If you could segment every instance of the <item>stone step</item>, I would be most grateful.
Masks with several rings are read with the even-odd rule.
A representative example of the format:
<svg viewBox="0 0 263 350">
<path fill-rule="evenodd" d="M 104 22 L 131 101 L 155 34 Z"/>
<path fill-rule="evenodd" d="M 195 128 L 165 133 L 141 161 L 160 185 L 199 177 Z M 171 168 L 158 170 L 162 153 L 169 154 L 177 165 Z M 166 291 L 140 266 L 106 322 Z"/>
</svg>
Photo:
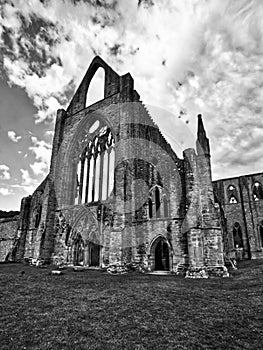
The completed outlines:
<svg viewBox="0 0 263 350">
<path fill-rule="evenodd" d="M 172 273 L 172 271 L 165 271 L 161 270 L 158 270 L 154 271 L 148 272 L 148 274 L 159 275 L 168 275 Z"/>
</svg>

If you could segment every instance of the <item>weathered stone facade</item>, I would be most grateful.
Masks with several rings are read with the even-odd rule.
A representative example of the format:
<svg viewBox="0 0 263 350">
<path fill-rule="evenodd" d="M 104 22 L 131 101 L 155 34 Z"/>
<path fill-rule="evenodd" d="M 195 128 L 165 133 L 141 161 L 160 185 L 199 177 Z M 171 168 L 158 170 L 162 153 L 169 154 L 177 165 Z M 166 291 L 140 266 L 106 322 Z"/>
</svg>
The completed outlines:
<svg viewBox="0 0 263 350">
<path fill-rule="evenodd" d="M 158 270 L 174 271 L 181 265 L 195 269 L 224 269 L 223 248 L 223 236 L 225 248 L 229 249 L 226 221 L 222 213 L 228 218 L 227 205 L 224 201 L 224 181 L 212 183 L 211 174 L 209 141 L 206 136 L 201 115 L 198 116 L 197 150 L 185 149 L 182 160 L 177 156 L 164 138 L 134 89 L 133 79 L 129 73 L 119 77 L 101 58 L 95 57 L 84 78 L 72 99 L 67 110 L 58 110 L 57 115 L 51 160 L 50 172 L 47 177 L 31 196 L 23 198 L 15 243 L 9 253 L 9 258 L 20 261 L 25 258 L 40 258 L 50 262 L 62 262 L 69 265 L 104 266 L 115 264 L 131 264 L 149 271 Z M 98 68 L 103 68 L 105 73 L 104 98 L 89 106 L 85 105 L 90 83 Z M 244 232 L 244 257 L 248 257 L 252 246 L 256 247 L 254 256 L 260 256 L 260 247 L 259 238 L 247 240 Z M 255 227 L 260 221 L 259 215 L 253 222 L 246 219 L 246 227 Z M 214 189 L 221 206 L 215 205 Z M 260 202 L 253 207 L 255 214 L 260 208 Z M 245 197 L 246 186 L 243 184 Z"/>
<path fill-rule="evenodd" d="M 17 234 L 19 219 L 19 215 L 15 215 L 15 216 L 7 218 L 1 218 L 0 221 L 0 261 L 4 261 L 13 258 L 9 256 L 10 251 L 12 251 L 13 246 L 16 244 Z"/>
<path fill-rule="evenodd" d="M 221 218 L 221 222 L 224 238 L 224 249 L 227 254 L 238 259 L 245 259 L 249 258 L 254 259 L 259 258 L 263 258 L 263 192 L 262 190 L 263 176 L 262 172 L 257 174 L 249 175 L 215 181 L 213 184 L 216 202 L 218 203 Z"/>
</svg>

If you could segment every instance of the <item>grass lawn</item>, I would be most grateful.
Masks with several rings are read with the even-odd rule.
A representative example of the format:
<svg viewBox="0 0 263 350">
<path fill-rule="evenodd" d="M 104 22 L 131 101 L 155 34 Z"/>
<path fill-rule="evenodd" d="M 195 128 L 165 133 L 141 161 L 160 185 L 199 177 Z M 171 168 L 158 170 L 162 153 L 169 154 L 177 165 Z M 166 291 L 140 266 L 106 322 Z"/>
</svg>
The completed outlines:
<svg viewBox="0 0 263 350">
<path fill-rule="evenodd" d="M 0 264 L 0 350 L 45 349 L 138 349 L 263 349 L 263 261 L 247 261 L 240 263 L 238 271 L 233 272 L 231 277 L 225 279 L 193 280 L 171 275 L 161 276 L 133 273 L 126 275 L 110 275 L 105 272 L 90 270 L 75 272 L 69 269 L 61 276 L 50 276 L 51 267 L 44 269 L 18 264 Z"/>
</svg>

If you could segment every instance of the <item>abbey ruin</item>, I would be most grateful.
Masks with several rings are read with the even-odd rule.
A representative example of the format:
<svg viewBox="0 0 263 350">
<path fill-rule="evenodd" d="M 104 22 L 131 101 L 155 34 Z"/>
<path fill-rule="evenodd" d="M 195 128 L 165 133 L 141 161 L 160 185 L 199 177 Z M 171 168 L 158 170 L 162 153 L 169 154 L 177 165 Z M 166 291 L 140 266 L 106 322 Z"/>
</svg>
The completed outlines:
<svg viewBox="0 0 263 350">
<path fill-rule="evenodd" d="M 132 264 L 150 271 L 160 270 L 173 271 L 180 265 L 187 267 L 224 270 L 224 258 L 249 259 L 263 258 L 263 173 L 220 180 L 212 182 L 209 139 L 207 138 L 201 115 L 198 115 L 198 127 L 196 149 L 185 149 L 182 159 L 178 157 L 161 133 L 134 89 L 133 79 L 129 73 L 121 77 L 99 57 L 95 57 L 67 109 L 58 110 L 57 115 L 49 174 L 32 195 L 22 199 L 20 214 L 12 218 L 0 219 L 0 261 L 22 261 L 26 258 L 40 258 L 47 262 L 61 261 L 67 265 L 94 266 L 103 267 L 115 264 Z M 86 107 L 86 97 L 91 81 L 99 67 L 105 71 L 104 99 Z"/>
</svg>

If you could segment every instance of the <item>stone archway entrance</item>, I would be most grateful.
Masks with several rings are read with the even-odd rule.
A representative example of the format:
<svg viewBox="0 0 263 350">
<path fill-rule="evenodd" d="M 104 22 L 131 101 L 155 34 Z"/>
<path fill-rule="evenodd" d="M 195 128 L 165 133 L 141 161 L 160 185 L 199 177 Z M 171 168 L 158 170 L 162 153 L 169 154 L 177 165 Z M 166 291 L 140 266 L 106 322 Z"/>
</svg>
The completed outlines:
<svg viewBox="0 0 263 350">
<path fill-rule="evenodd" d="M 74 242 L 73 249 L 73 265 L 84 265 L 84 243 L 82 238 L 81 235 L 78 235 Z"/>
<path fill-rule="evenodd" d="M 100 246 L 98 244 L 91 242 L 89 244 L 89 266 L 99 266 L 100 258 Z"/>
<path fill-rule="evenodd" d="M 153 269 L 160 271 L 169 271 L 170 268 L 169 249 L 168 243 L 162 238 L 159 238 L 155 245 L 154 252 L 155 265 L 154 263 L 155 268 Z"/>
</svg>

